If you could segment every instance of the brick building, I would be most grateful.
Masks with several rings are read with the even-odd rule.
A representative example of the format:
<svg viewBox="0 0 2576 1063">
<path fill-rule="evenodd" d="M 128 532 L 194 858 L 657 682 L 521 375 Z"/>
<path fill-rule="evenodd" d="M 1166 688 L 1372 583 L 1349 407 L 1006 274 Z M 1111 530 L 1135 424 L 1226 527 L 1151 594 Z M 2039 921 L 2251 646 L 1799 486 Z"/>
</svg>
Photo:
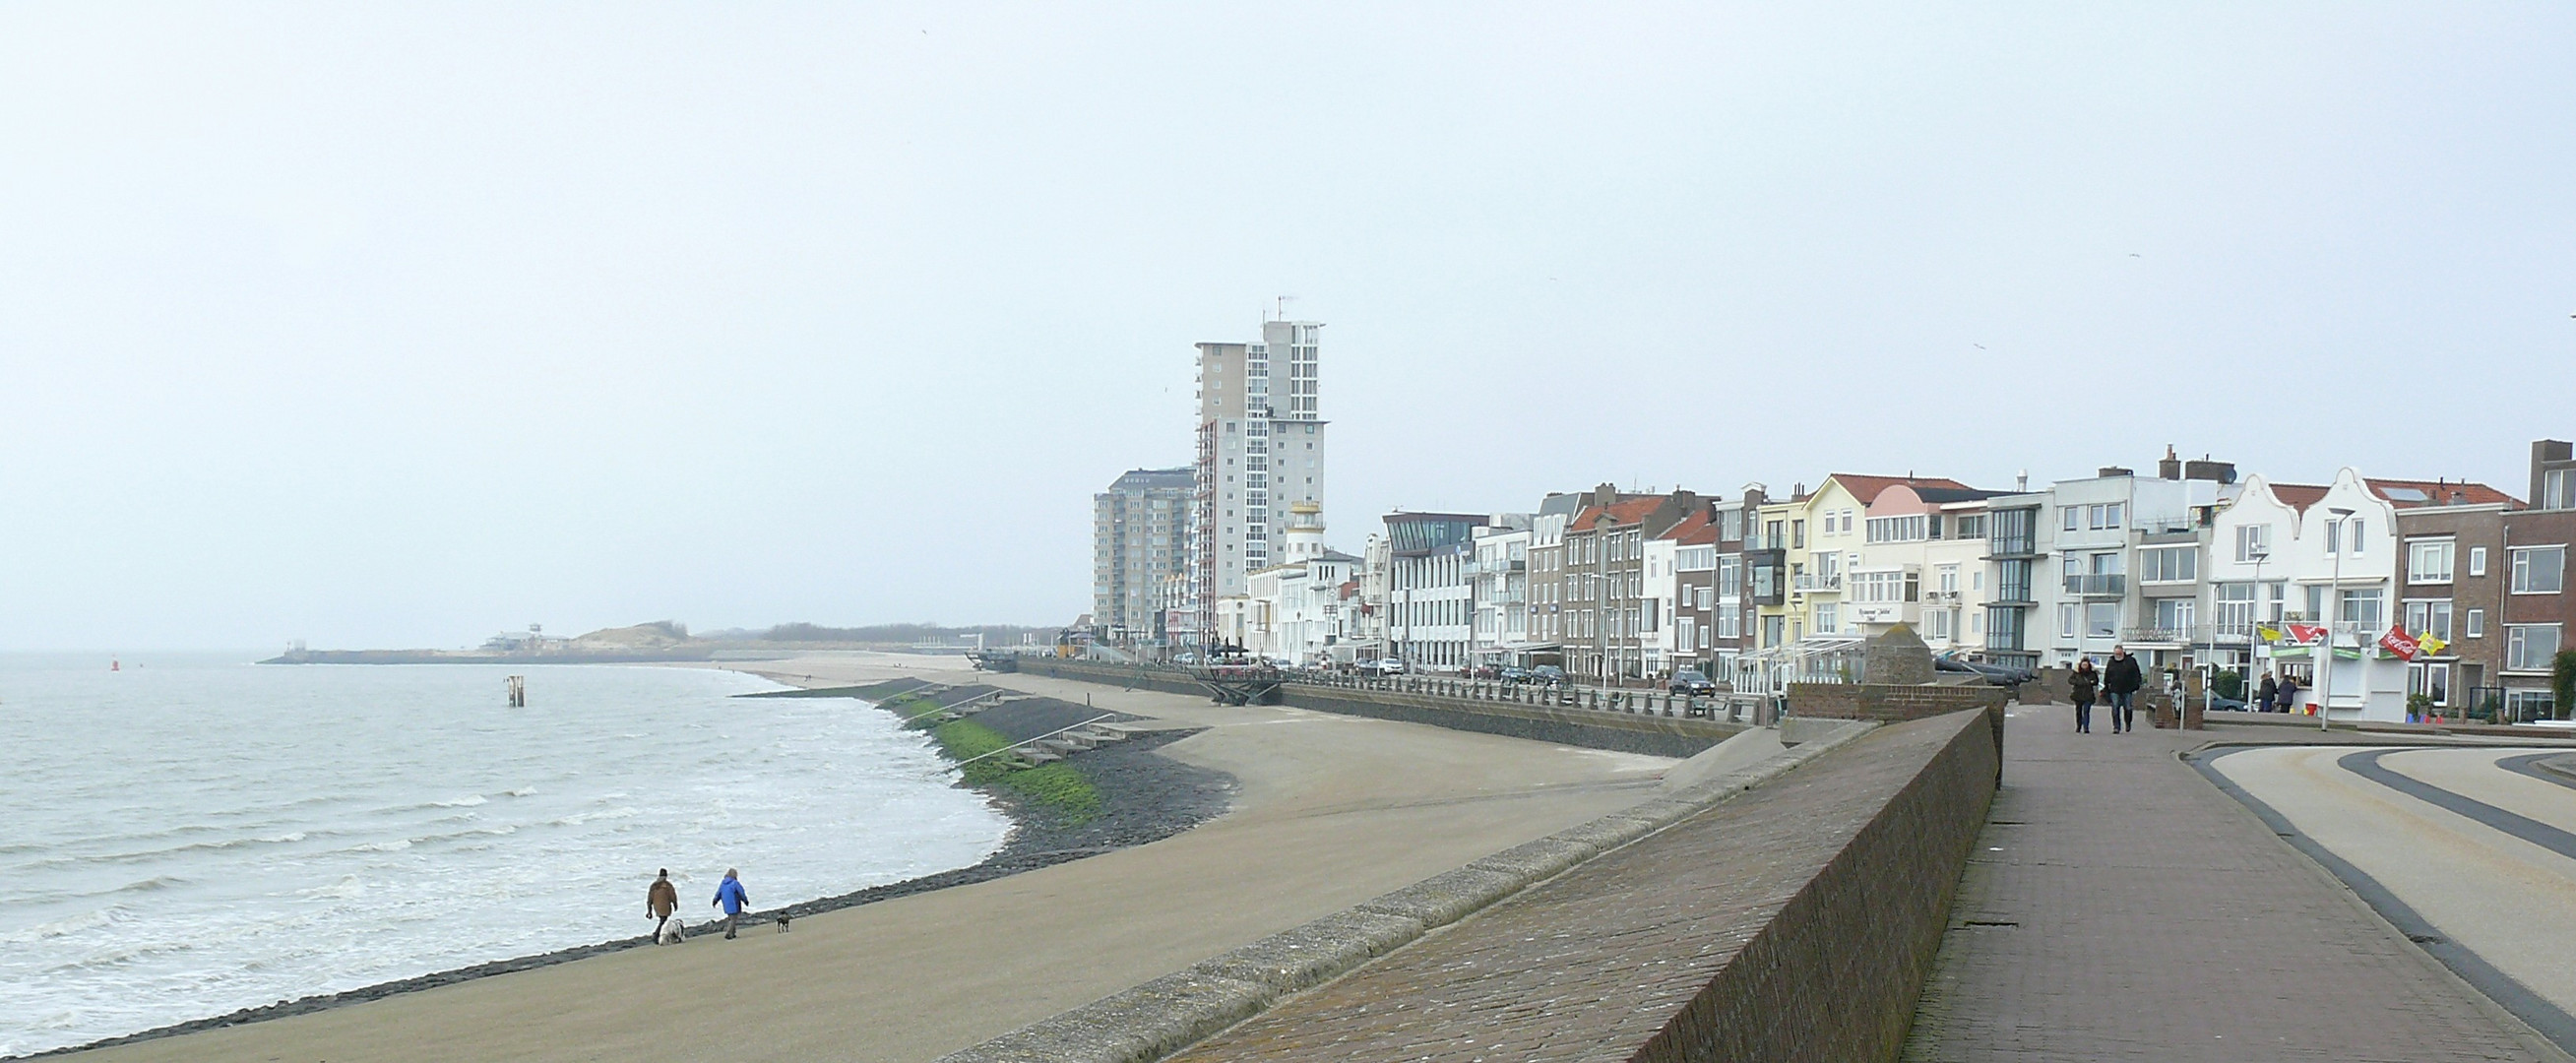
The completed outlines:
<svg viewBox="0 0 2576 1063">
<path fill-rule="evenodd" d="M 1570 616 L 1563 652 L 1569 675 L 1586 682 L 1641 681 L 1646 677 L 1650 638 L 1644 633 L 1658 628 L 1661 618 L 1649 613 L 1657 599 L 1646 594 L 1643 560 L 1645 539 L 1662 533 L 1703 505 L 1697 494 L 1679 489 L 1668 495 L 1621 495 L 1608 483 L 1597 487 L 1589 504 L 1567 524 L 1563 540 Z"/>
<path fill-rule="evenodd" d="M 2496 599 L 2500 613 L 2500 693 L 2504 710 L 2517 719 L 2571 717 L 2570 706 L 2552 704 L 2550 670 L 2556 651 L 2570 646 L 2567 636 L 2570 625 L 2576 623 L 2576 593 L 2572 593 L 2566 568 L 2571 545 L 2576 543 L 2576 455 L 2567 441 L 2541 440 L 2532 444 L 2529 481 L 2530 507 L 2505 513 L 2498 577 L 2504 587 Z"/>
</svg>

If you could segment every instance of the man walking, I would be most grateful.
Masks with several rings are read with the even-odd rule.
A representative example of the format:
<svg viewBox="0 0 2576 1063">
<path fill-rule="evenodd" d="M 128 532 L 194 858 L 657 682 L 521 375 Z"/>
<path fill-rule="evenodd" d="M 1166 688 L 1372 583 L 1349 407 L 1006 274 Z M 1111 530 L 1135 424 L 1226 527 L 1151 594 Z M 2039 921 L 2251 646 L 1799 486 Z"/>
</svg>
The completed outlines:
<svg viewBox="0 0 2576 1063">
<path fill-rule="evenodd" d="M 724 938 L 735 939 L 740 916 L 748 903 L 747 893 L 738 878 L 738 870 L 729 868 L 725 873 L 711 904 L 721 907 L 726 915 Z"/>
<path fill-rule="evenodd" d="M 2134 696 L 2143 684 L 2142 670 L 2135 659 L 2122 647 L 2115 647 L 2111 661 L 2104 671 L 2103 686 L 2115 735 L 2133 730 L 2132 707 Z"/>
<path fill-rule="evenodd" d="M 647 904 L 648 916 L 658 920 L 653 939 L 657 945 L 664 943 L 676 935 L 670 931 L 677 930 L 670 925 L 674 918 L 678 901 L 675 887 L 669 878 L 668 869 L 661 869 L 657 878 L 648 888 Z"/>
</svg>

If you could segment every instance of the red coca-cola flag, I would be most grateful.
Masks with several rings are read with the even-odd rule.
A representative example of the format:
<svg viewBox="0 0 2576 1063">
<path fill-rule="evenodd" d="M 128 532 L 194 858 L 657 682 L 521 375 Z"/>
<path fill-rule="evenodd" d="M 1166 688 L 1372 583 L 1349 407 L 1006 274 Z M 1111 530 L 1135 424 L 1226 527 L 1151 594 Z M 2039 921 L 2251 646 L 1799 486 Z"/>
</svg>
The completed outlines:
<svg viewBox="0 0 2576 1063">
<path fill-rule="evenodd" d="M 2410 661 L 2414 659 L 2420 648 L 2418 640 L 2406 632 L 2401 625 L 2393 624 L 2389 631 L 2380 638 L 2379 645 L 2400 659 Z"/>
</svg>

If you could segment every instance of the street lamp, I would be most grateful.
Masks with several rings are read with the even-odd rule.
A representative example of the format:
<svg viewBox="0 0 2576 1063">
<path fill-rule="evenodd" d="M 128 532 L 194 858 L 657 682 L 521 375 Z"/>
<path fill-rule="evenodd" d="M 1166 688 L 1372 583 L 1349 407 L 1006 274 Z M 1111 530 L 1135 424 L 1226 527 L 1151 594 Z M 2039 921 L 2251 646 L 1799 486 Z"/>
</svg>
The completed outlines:
<svg viewBox="0 0 2576 1063">
<path fill-rule="evenodd" d="M 2340 618 L 2340 564 L 2345 538 L 2342 523 L 2356 512 L 2347 508 L 2329 508 L 2333 534 L 2329 536 L 2329 544 L 2332 548 L 2332 574 L 2328 600 L 2328 622 L 2323 643 L 2324 655 L 2318 681 L 2320 731 L 2330 729 L 2331 678 L 2334 665 L 2334 642 Z"/>
<path fill-rule="evenodd" d="M 2257 636 L 2264 599 L 2264 588 L 2260 577 L 2263 565 L 2268 559 L 2268 547 L 2254 546 L 2248 549 L 2248 557 L 2254 564 L 2254 579 L 2250 588 L 2247 632 L 2247 659 L 2238 696 L 2246 704 L 2242 707 L 2252 707 L 2254 703 L 2255 682 L 2252 675 L 2256 663 L 2259 641 Z"/>
</svg>

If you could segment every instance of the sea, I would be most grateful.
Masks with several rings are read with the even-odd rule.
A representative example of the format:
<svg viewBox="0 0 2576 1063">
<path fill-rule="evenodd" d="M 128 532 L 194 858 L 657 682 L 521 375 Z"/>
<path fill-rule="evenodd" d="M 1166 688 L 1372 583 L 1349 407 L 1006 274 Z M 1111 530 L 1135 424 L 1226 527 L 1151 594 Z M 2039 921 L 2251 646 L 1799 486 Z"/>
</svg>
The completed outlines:
<svg viewBox="0 0 2576 1063">
<path fill-rule="evenodd" d="M 1010 821 L 970 790 L 922 735 L 856 698 L 735 698 L 776 684 L 715 669 L 641 666 L 256 666 L 247 656 L 80 655 L 0 655 L 0 1057 L 40 1052 L 277 1002 L 648 933 L 644 894 L 657 869 L 669 869 L 687 915 L 703 919 L 724 870 L 737 867 L 757 908 L 825 897 L 977 863 L 1004 843 Z M 527 707 L 507 706 L 506 677 L 524 675 Z"/>
</svg>

